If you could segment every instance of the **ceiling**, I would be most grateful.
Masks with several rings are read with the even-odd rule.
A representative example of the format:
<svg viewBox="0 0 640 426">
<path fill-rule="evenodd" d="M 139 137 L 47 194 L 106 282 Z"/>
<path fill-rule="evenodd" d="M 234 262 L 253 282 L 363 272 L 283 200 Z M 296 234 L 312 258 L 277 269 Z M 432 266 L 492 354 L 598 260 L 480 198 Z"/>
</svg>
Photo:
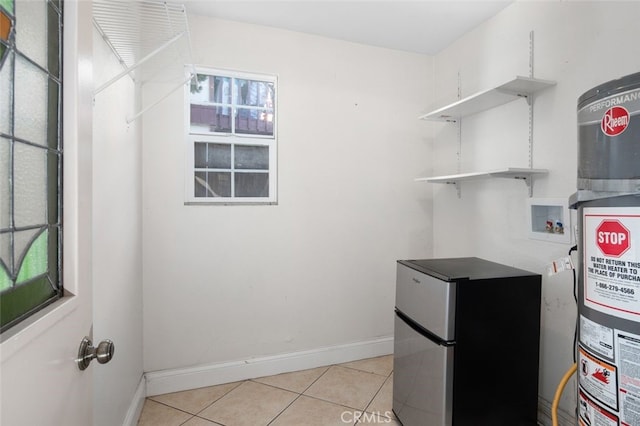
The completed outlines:
<svg viewBox="0 0 640 426">
<path fill-rule="evenodd" d="M 466 33 L 510 4 L 514 0 L 413 0 L 409 1 L 377 0 L 357 0 L 353 1 L 329 0 L 183 0 L 188 12 L 196 14 L 296 31 L 381 47 L 432 55 L 436 54 Z"/>
</svg>

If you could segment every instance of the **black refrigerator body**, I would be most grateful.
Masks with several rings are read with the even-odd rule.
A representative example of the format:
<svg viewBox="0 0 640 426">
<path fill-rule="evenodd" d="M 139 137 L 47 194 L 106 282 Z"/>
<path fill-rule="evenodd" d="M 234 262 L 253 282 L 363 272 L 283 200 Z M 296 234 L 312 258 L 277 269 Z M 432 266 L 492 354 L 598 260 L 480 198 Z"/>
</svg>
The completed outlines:
<svg viewBox="0 0 640 426">
<path fill-rule="evenodd" d="M 398 260 L 397 269 L 394 348 L 393 411 L 404 426 L 519 426 L 537 425 L 538 375 L 541 287 L 541 275 L 477 258 Z"/>
</svg>

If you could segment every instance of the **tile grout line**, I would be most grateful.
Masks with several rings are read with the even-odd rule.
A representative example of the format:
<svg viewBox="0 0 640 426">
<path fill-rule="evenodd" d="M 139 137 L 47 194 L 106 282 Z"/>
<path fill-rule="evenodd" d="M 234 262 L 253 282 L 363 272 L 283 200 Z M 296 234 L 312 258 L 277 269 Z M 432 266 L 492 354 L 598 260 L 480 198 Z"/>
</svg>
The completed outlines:
<svg viewBox="0 0 640 426">
<path fill-rule="evenodd" d="M 226 426 L 222 423 L 219 423 L 215 421 L 208 419 L 204 417 L 201 417 L 196 415 L 191 419 L 195 418 L 199 418 L 198 419 L 204 420 L 211 423 L 215 425 L 222 426 Z"/>
<path fill-rule="evenodd" d="M 230 389 L 222 395 L 221 396 L 217 398 L 205 407 L 196 413 L 195 416 L 211 421 L 211 420 L 198 416 L 201 413 L 217 402 L 236 389 L 248 380 L 243 380 L 245 381 L 237 382 L 238 384 L 231 389 Z M 227 385 L 225 384 L 220 384 L 223 385 Z M 214 385 L 217 386 L 221 386 L 219 385 Z"/>
<path fill-rule="evenodd" d="M 393 373 L 393 367 L 391 371 L 388 375 L 385 380 L 380 387 L 373 397 L 366 406 L 363 411 L 366 412 L 376 398 L 380 393 L 382 389 L 391 377 Z M 381 417 L 387 418 L 393 420 L 393 418 L 385 416 Z M 359 419 L 358 422 L 354 425 L 360 424 Z M 376 414 L 377 413 L 372 413 L 372 414 Z M 379 417 L 379 412 L 378 414 Z"/>
<path fill-rule="evenodd" d="M 189 415 L 191 416 L 195 416 L 195 415 L 182 409 L 175 407 L 172 406 L 165 403 L 153 400 L 150 401 L 154 401 L 152 402 L 162 405 L 171 409 L 176 410 Z"/>
<path fill-rule="evenodd" d="M 331 366 L 327 366 L 327 367 L 323 373 L 319 375 L 316 379 L 312 381 L 312 383 L 307 386 L 301 393 L 298 393 L 298 396 L 289 404 L 282 410 L 269 422 L 267 426 L 270 425 L 276 420 L 290 407 L 302 396 L 303 396 L 306 391 L 323 376 L 329 370 Z M 305 370 L 301 370 L 299 371 L 303 371 Z"/>
<path fill-rule="evenodd" d="M 290 392 L 297 393 L 301 395 L 318 380 L 326 373 L 331 366 L 327 366 L 315 367 L 318 368 L 326 368 L 324 372 L 319 376 L 308 386 L 301 392 L 299 392 L 289 389 L 271 384 L 269 384 L 258 381 L 258 379 L 263 379 L 271 377 L 278 376 L 278 374 L 272 376 L 268 376 L 260 377 L 252 379 L 247 380 L 259 384 L 269 386 L 278 389 Z M 300 370 L 292 372 L 284 373 L 280 374 L 294 374 L 300 372 L 306 371 L 311 369 L 303 369 L 305 370 Z"/>
<path fill-rule="evenodd" d="M 238 384 L 227 391 L 200 410 L 195 415 L 182 409 L 153 399 L 153 397 L 147 397 L 146 399 L 175 410 L 192 416 L 180 425 L 182 426 L 190 421 L 195 417 L 205 420 L 214 424 L 224 426 L 224 425 L 199 415 L 201 413 L 245 383 L 250 382 L 267 386 L 272 388 L 297 394 L 297 396 L 272 419 L 267 425 L 271 425 L 276 420 L 299 399 L 303 396 L 347 409 L 356 410 L 360 410 L 359 408 L 351 407 L 317 397 L 305 394 L 308 390 L 326 374 L 333 367 L 339 367 L 362 373 L 372 374 L 379 377 L 385 377 L 384 375 L 375 372 L 344 365 L 342 365 L 347 363 L 331 364 L 324 366 L 325 370 L 316 378 L 301 392 L 292 391 L 292 390 L 256 381 L 257 378 L 244 380 L 236 383 Z M 363 410 L 365 412 L 380 393 L 382 388 L 393 373 L 393 368 L 378 389 Z"/>
<path fill-rule="evenodd" d="M 184 425 L 196 416 L 191 415 L 193 416 L 181 423 L 180 424 L 179 426 L 183 426 Z"/>
<path fill-rule="evenodd" d="M 387 375 L 379 374 L 371 371 L 363 370 L 337 364 L 335 366 L 352 370 L 364 373 L 372 374 L 380 377 L 384 377 L 385 379 L 389 376 Z"/>
<path fill-rule="evenodd" d="M 347 369 L 363 373 L 371 374 L 375 375 L 379 377 L 385 377 L 384 375 L 378 374 L 370 371 L 362 370 L 340 364 L 330 364 L 324 373 L 317 378 L 313 383 L 309 385 L 301 395 L 320 401 L 324 402 L 341 407 L 352 410 L 362 410 L 364 413 L 368 407 L 369 407 L 384 385 L 389 378 L 393 373 L 393 369 L 388 374 L 378 389 L 364 409 L 352 407 L 337 403 L 333 401 L 323 399 L 315 396 L 304 394 L 309 388 L 325 374 L 329 371 L 331 367 L 338 367 Z M 386 418 L 386 416 L 382 416 Z"/>
<path fill-rule="evenodd" d="M 303 395 L 298 393 L 296 397 L 285 407 L 270 420 L 267 424 L 267 426 L 272 424 L 275 421 L 290 407 Z"/>
<path fill-rule="evenodd" d="M 383 377 L 389 377 L 393 372 L 393 368 L 392 366 L 391 372 L 386 375 L 376 373 L 376 372 L 365 370 L 360 369 L 345 365 L 343 364 L 348 364 L 360 361 L 372 359 L 381 358 L 389 356 L 393 356 L 391 355 L 383 355 L 383 356 L 371 358 L 366 358 L 362 360 L 358 360 L 345 363 L 337 364 L 332 364 L 332 366 L 337 366 L 363 372 L 374 374 Z"/>
<path fill-rule="evenodd" d="M 200 410 L 195 414 L 189 412 L 182 409 L 157 400 L 153 399 L 153 397 L 147 397 L 146 400 L 149 400 L 175 410 L 191 415 L 192 417 L 188 419 L 184 422 L 179 425 L 181 426 L 191 420 L 195 417 L 220 425 L 220 424 L 204 417 L 199 416 L 200 413 L 205 410 L 241 385 L 246 381 L 238 382 L 238 384 L 210 403 L 207 406 Z M 190 391 L 197 390 L 202 388 L 200 388 L 186 390 Z M 174 393 L 180 393 L 179 391 Z"/>
<path fill-rule="evenodd" d="M 384 386 L 389 378 L 390 378 L 390 374 L 385 380 L 380 387 L 376 392 L 363 411 L 365 411 L 366 412 L 369 407 L 370 407 L 372 403 L 381 391 Z M 388 418 L 387 416 L 383 416 L 383 417 Z"/>
</svg>

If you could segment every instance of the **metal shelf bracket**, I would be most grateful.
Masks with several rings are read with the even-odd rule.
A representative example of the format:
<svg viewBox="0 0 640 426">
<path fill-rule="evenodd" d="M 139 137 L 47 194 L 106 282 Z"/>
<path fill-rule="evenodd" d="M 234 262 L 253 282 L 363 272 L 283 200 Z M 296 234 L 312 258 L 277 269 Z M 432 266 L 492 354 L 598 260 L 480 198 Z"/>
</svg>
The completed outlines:
<svg viewBox="0 0 640 426">
<path fill-rule="evenodd" d="M 521 176 L 514 178 L 520 180 L 524 182 L 528 189 L 528 193 L 529 197 L 532 197 L 533 193 L 533 179 L 531 178 L 531 175 Z"/>
</svg>

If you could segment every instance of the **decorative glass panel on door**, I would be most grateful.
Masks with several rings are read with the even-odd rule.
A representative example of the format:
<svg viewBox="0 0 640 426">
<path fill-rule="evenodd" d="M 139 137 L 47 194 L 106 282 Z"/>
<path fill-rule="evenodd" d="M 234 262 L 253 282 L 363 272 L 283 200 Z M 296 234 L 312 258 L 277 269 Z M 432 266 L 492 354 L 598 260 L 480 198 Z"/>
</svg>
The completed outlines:
<svg viewBox="0 0 640 426">
<path fill-rule="evenodd" d="M 61 43 L 62 1 L 34 0 L 28 1 L 0 0 L 0 331 L 4 331 L 61 297 L 63 291 L 60 278 L 60 239 L 61 231 L 60 214 L 62 197 L 60 184 L 62 157 L 60 115 L 61 107 Z"/>
</svg>

